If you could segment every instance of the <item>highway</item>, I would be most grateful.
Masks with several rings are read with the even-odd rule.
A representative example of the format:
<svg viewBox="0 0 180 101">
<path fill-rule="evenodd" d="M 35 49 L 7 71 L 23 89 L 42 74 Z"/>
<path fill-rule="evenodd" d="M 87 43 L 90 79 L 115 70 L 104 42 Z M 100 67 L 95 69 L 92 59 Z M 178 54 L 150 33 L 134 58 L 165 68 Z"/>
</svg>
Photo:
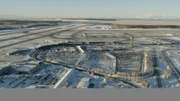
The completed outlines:
<svg viewBox="0 0 180 101">
<path fill-rule="evenodd" d="M 35 31 L 36 31 L 49 28 L 54 27 L 52 26 L 48 26 L 48 27 L 36 29 L 32 29 L 26 30 L 15 32 L 3 33 L 2 35 L 0 32 L 0 36 L 4 36 L 12 34 L 16 34 L 23 33 L 26 31 L 30 32 Z"/>
<path fill-rule="evenodd" d="M 79 40 L 81 39 L 76 37 L 78 34 L 83 32 L 84 31 L 86 30 L 78 30 L 77 32 L 71 34 L 73 35 L 70 35 L 70 38 L 61 38 L 56 36 L 58 35 L 52 35 L 49 37 L 56 39 L 68 39 L 75 40 Z"/>
<path fill-rule="evenodd" d="M 163 86 L 162 87 L 162 82 L 160 76 L 159 70 L 158 69 L 158 65 L 157 61 L 156 52 L 157 51 L 153 50 L 152 60 L 153 60 L 154 74 L 156 75 L 158 86 L 158 88 L 162 88 Z"/>
<path fill-rule="evenodd" d="M 25 34 L 25 35 L 15 37 L 3 39 L 0 40 L 0 42 L 11 40 L 20 38 L 27 37 L 32 35 L 36 35 L 37 33 L 37 35 L 41 33 L 49 32 L 54 30 L 61 29 L 59 28 L 54 28 L 56 29 L 52 29 L 38 32 L 33 33 L 29 33 L 31 32 Z M 16 34 L 15 32 L 14 34 Z M 52 28 L 53 28 L 53 27 L 52 26 Z M 41 30 L 42 30 L 42 29 L 41 28 Z M 36 29 L 36 31 L 37 31 L 37 30 Z"/>
</svg>

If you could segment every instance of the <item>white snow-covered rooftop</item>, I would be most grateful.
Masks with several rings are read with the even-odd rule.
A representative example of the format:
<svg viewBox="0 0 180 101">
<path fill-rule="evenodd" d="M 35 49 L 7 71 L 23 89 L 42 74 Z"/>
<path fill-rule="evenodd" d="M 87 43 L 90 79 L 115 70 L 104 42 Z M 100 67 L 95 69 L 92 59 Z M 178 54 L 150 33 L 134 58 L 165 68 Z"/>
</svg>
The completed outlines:
<svg viewBox="0 0 180 101">
<path fill-rule="evenodd" d="M 90 78 L 86 77 L 85 77 L 81 79 L 81 81 L 88 82 L 89 82 Z"/>
<path fill-rule="evenodd" d="M 31 61 L 27 63 L 34 64 L 39 64 L 41 62 L 37 61 Z"/>
<path fill-rule="evenodd" d="M 81 81 L 80 81 L 77 86 L 77 88 L 88 88 L 89 84 L 89 82 Z"/>
<path fill-rule="evenodd" d="M 90 78 L 86 77 L 84 77 L 84 79 L 83 77 L 79 83 L 78 82 L 77 88 L 88 88 L 89 84 L 89 82 Z"/>
<path fill-rule="evenodd" d="M 37 87 L 38 86 L 32 85 L 29 86 L 25 88 L 29 89 L 33 89 Z"/>
</svg>

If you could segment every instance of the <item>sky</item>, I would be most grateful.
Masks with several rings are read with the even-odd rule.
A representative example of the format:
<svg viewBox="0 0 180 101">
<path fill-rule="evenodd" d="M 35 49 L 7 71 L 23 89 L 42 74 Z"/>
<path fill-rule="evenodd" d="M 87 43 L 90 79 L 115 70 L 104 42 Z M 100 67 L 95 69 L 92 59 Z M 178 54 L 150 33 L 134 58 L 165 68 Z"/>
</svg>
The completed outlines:
<svg viewBox="0 0 180 101">
<path fill-rule="evenodd" d="M 0 15 L 12 15 L 30 17 L 41 17 L 46 18 L 48 17 L 52 18 L 75 17 L 80 17 L 105 18 L 135 18 L 143 16 L 148 17 L 154 15 L 159 15 L 168 16 L 179 17 L 180 19 L 180 12 L 179 14 L 180 6 L 180 0 L 0 0 Z"/>
</svg>

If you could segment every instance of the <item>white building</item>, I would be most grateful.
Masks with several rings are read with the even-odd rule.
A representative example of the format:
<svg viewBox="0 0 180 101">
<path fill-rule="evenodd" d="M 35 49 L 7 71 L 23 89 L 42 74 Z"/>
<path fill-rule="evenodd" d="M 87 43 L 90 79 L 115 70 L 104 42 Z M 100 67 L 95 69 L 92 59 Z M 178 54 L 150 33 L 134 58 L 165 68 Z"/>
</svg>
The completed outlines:
<svg viewBox="0 0 180 101">
<path fill-rule="evenodd" d="M 31 85 L 25 88 L 29 89 L 34 89 L 38 86 L 34 85 Z"/>
<path fill-rule="evenodd" d="M 76 47 L 79 51 L 82 55 L 84 52 L 84 51 L 80 46 L 76 46 Z"/>
<path fill-rule="evenodd" d="M 61 79 L 57 82 L 53 88 L 60 88 L 64 86 L 62 85 L 66 85 L 64 84 L 68 82 L 72 79 L 71 78 L 74 74 L 74 69 L 70 69 Z"/>
<path fill-rule="evenodd" d="M 83 77 L 79 83 L 78 82 L 77 88 L 88 88 L 89 86 L 89 82 L 90 78 L 86 77 L 84 79 Z"/>
</svg>

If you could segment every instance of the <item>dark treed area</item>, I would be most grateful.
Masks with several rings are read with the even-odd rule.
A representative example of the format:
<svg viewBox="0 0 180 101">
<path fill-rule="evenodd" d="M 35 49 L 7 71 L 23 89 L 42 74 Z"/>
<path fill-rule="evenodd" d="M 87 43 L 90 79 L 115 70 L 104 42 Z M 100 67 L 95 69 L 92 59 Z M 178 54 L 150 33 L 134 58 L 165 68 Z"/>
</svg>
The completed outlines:
<svg viewBox="0 0 180 101">
<path fill-rule="evenodd" d="M 4 30 L 8 29 L 6 30 L 10 29 L 25 28 L 33 27 L 40 26 L 48 26 L 57 25 L 57 22 L 55 21 L 27 21 L 23 20 L 25 21 L 15 20 L 0 20 L 0 30 Z"/>
</svg>

